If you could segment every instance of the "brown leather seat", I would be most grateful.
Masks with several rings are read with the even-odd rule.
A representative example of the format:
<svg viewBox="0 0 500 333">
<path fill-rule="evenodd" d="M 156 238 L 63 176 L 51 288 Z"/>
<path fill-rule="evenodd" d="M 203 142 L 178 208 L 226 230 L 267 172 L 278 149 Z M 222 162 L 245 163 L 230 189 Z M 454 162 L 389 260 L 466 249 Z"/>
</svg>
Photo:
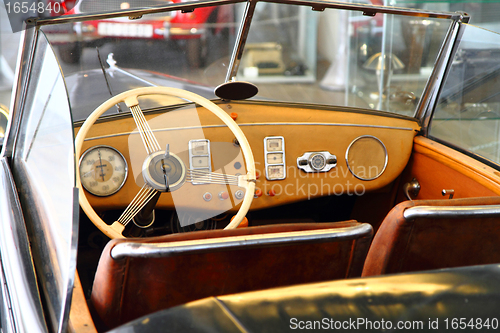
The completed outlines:
<svg viewBox="0 0 500 333">
<path fill-rule="evenodd" d="M 452 207 L 465 206 L 500 205 L 500 197 L 486 197 L 480 198 L 405 201 L 399 204 L 391 210 L 382 223 L 373 239 L 364 266 L 362 276 L 367 276 L 465 266 L 483 264 L 500 263 L 500 217 L 457 216 L 441 218 L 429 216 L 406 219 L 403 213 L 409 208 L 419 206 L 447 206 Z"/>
<path fill-rule="evenodd" d="M 288 224 L 227 230 L 215 230 L 163 236 L 158 238 L 113 240 L 108 243 L 101 256 L 94 283 L 91 299 L 93 310 L 108 329 L 152 312 L 206 297 L 303 283 L 314 282 L 360 276 L 373 231 L 371 225 L 352 221 L 331 223 Z M 198 249 L 193 253 L 172 252 L 141 257 L 126 254 L 119 257 L 115 253 L 124 247 L 151 245 L 167 249 L 190 240 L 228 246 L 214 249 Z M 271 242 L 262 241 L 262 237 L 267 237 Z"/>
</svg>

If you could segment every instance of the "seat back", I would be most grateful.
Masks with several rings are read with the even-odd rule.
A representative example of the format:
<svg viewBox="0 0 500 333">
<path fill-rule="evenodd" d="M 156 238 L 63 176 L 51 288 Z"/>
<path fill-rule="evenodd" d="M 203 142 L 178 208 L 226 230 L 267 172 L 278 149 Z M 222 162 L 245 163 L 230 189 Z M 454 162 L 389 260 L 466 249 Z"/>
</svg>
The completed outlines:
<svg viewBox="0 0 500 333">
<path fill-rule="evenodd" d="M 345 222 L 290 224 L 256 227 L 228 230 L 216 230 L 170 235 L 155 238 L 115 240 L 110 241 L 102 253 L 95 278 L 91 299 L 91 305 L 104 326 L 109 329 L 144 315 L 191 301 L 207 297 L 290 285 L 360 276 L 373 232 L 371 225 L 350 221 Z"/>
<path fill-rule="evenodd" d="M 364 266 L 362 275 L 367 276 L 465 266 L 500 262 L 500 205 L 500 197 L 479 198 L 405 201 L 394 207 L 385 218 L 373 239 Z"/>
</svg>

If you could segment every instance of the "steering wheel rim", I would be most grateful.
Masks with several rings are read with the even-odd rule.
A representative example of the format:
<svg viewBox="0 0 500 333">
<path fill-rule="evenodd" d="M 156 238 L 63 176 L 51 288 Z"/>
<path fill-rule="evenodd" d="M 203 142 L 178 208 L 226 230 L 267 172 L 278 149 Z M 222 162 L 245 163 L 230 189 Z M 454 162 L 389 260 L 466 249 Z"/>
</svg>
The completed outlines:
<svg viewBox="0 0 500 333">
<path fill-rule="evenodd" d="M 246 188 L 244 197 L 239 210 L 232 220 L 224 229 L 233 229 L 237 227 L 244 218 L 250 206 L 254 196 L 256 178 L 254 158 L 250 146 L 246 137 L 234 120 L 224 111 L 214 103 L 207 99 L 197 94 L 182 89 L 167 87 L 144 87 L 126 91 L 110 98 L 95 109 L 87 118 L 81 127 L 75 139 L 75 153 L 77 160 L 76 185 L 79 190 L 79 201 L 81 207 L 91 221 L 107 236 L 112 239 L 117 238 L 124 238 L 122 232 L 125 226 L 116 221 L 111 226 L 103 221 L 91 206 L 83 189 L 81 182 L 78 160 L 81 154 L 83 143 L 91 127 L 100 116 L 109 109 L 120 102 L 124 102 L 130 108 L 138 105 L 137 97 L 144 95 L 166 95 L 183 98 L 203 106 L 214 114 L 226 124 L 238 141 L 244 157 L 247 170 L 247 174 L 243 176 L 239 176 L 238 186 Z"/>
</svg>

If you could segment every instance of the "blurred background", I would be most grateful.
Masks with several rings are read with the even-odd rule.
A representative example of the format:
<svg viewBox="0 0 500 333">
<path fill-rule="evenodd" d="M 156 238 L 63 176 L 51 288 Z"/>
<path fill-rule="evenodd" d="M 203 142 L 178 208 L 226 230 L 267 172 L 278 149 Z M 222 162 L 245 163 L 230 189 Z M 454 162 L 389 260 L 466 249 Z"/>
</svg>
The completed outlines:
<svg viewBox="0 0 500 333">
<path fill-rule="evenodd" d="M 468 1 L 437 1 L 373 0 L 354 1 L 379 5 L 381 4 L 401 7 L 416 8 L 430 10 L 455 11 L 465 11 L 471 16 L 471 23 L 500 33 L 500 25 L 498 18 L 500 11 L 500 2 L 492 2 L 488 0 Z M 21 32 L 15 32 L 21 23 L 21 18 L 8 16 L 6 6 L 11 6 L 13 2 L 4 0 L 0 5 L 0 103 L 9 109 L 13 81 L 19 47 Z M 201 58 L 199 53 L 197 56 L 187 60 L 187 66 L 195 67 L 201 65 L 198 63 L 208 60 Z M 329 50 L 322 49 L 323 45 L 316 45 L 316 52 L 310 53 L 314 56 L 320 57 L 325 54 L 335 54 Z M 329 29 L 327 20 L 317 22 L 317 34 L 320 35 Z M 337 89 L 336 84 L 342 85 L 342 82 L 329 81 L 325 78 L 322 83 L 333 90 Z M 300 75 L 303 70 L 300 65 L 286 70 L 293 71 L 287 75 Z M 158 59 L 148 59 L 147 64 L 165 63 L 165 56 Z M 172 53 L 169 59 L 176 59 L 176 54 L 179 50 L 175 48 L 168 48 L 167 52 Z M 67 63 L 63 65 L 63 70 L 71 71 L 71 62 L 76 59 L 68 59 Z M 127 59 L 126 67 L 134 68 L 134 57 Z M 191 47 L 189 42 L 186 42 L 179 47 L 185 51 Z M 33 4 L 37 5 L 43 1 L 25 0 L 29 6 Z M 62 4 L 70 9 L 73 4 L 63 0 Z M 92 50 L 85 50 L 80 56 L 85 56 L 85 52 L 92 52 Z M 109 4 L 106 0 L 100 4 Z M 252 75 L 252 73 L 243 73 L 247 75 Z M 198 49 L 203 49 L 197 44 Z M 212 54 L 211 56 L 221 56 Z M 139 58 L 136 63 L 140 63 Z"/>
</svg>

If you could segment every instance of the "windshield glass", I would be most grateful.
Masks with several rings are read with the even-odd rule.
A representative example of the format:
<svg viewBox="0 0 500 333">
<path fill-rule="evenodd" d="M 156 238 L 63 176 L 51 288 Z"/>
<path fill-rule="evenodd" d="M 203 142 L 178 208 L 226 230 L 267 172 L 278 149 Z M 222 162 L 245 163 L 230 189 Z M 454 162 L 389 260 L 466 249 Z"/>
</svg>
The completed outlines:
<svg viewBox="0 0 500 333">
<path fill-rule="evenodd" d="M 66 312 L 69 308 L 73 280 L 75 271 L 76 254 L 75 250 L 78 222 L 75 212 L 79 211 L 75 205 L 77 198 L 74 191 L 75 179 L 75 162 L 72 121 L 64 82 L 54 53 L 43 34 L 38 34 L 36 50 L 33 57 L 32 73 L 37 73 L 29 78 L 30 83 L 13 160 L 13 173 L 19 188 L 19 196 L 26 212 L 25 216 L 29 237 L 36 240 L 31 245 L 41 288 L 45 295 L 45 301 L 50 315 L 51 325 L 64 332 Z"/>
<path fill-rule="evenodd" d="M 366 108 L 399 113 L 412 116 L 432 69 L 449 24 L 446 20 L 378 14 L 372 17 L 364 16 L 361 12 L 327 9 L 321 12 L 313 11 L 308 7 L 268 3 L 258 3 L 238 74 L 239 79 L 256 83 L 260 91 L 258 96 L 284 101 L 312 103 Z"/>
<path fill-rule="evenodd" d="M 363 15 L 361 11 L 329 9 L 314 11 L 311 7 L 260 2 L 255 7 L 249 31 L 243 51 L 238 54 L 234 61 L 238 68 L 235 79 L 254 83 L 260 90 L 255 99 L 354 107 L 384 111 L 413 116 L 429 77 L 450 24 L 450 20 L 377 13 L 372 16 Z M 214 88 L 225 82 L 231 67 L 231 60 L 246 7 L 245 3 L 197 8 L 191 12 L 174 11 L 147 15 L 132 19 L 128 17 L 50 25 L 42 28 L 58 53 L 67 83 L 75 120 L 82 120 L 96 107 L 112 95 L 137 87 L 155 85 L 171 86 L 189 90 L 208 98 L 215 98 Z M 83 10 L 94 2 L 82 2 L 76 9 Z M 162 105 L 157 99 L 144 108 Z"/>
<path fill-rule="evenodd" d="M 461 147 L 495 162 L 500 164 L 500 96 L 498 92 L 498 85 L 500 78 L 500 34 L 473 26 L 468 25 L 462 37 L 458 51 L 454 59 L 433 118 L 430 134 L 437 138 Z"/>
<path fill-rule="evenodd" d="M 215 87 L 224 81 L 242 13 L 245 4 L 234 4 L 214 7 L 199 8 L 189 14 L 176 11 L 167 13 L 146 15 L 139 19 L 131 20 L 127 17 L 122 18 L 87 21 L 41 27 L 57 52 L 67 82 L 74 119 L 83 120 L 99 105 L 111 96 L 135 88 L 157 85 L 185 89 L 211 99 L 216 97 L 213 92 Z M 172 101 L 150 101 L 143 108 L 172 104 Z M 126 107 L 122 106 L 122 111 L 128 111 Z"/>
</svg>

